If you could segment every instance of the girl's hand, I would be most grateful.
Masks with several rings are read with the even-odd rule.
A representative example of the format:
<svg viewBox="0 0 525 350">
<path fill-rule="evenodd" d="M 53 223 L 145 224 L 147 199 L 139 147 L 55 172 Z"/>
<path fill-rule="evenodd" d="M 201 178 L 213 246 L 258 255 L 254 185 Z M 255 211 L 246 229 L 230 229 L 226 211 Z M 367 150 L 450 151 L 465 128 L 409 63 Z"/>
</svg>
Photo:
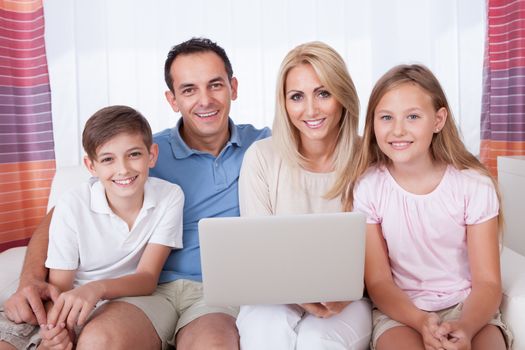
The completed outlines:
<svg viewBox="0 0 525 350">
<path fill-rule="evenodd" d="M 102 297 L 104 292 L 102 286 L 96 282 L 91 282 L 84 285 L 60 294 L 53 307 L 48 314 L 48 324 L 51 325 L 65 323 L 69 329 L 74 329 L 75 326 L 82 326 L 86 321 L 88 317 L 95 307 L 97 303 Z"/>
<path fill-rule="evenodd" d="M 471 350 L 471 337 L 469 337 L 463 328 L 460 322 L 456 320 L 452 321 L 446 321 L 441 324 L 438 330 L 438 334 L 440 334 L 442 338 L 442 345 L 444 349 L 449 350 Z"/>
<path fill-rule="evenodd" d="M 71 350 L 73 347 L 73 343 L 66 328 L 64 322 L 54 327 L 46 325 L 41 325 L 40 334 L 42 338 L 42 341 L 38 348 L 40 350 Z"/>
<path fill-rule="evenodd" d="M 444 349 L 440 337 L 439 328 L 441 321 L 440 317 L 436 313 L 428 312 L 422 324 L 420 332 L 423 339 L 425 350 L 440 350 Z"/>
</svg>

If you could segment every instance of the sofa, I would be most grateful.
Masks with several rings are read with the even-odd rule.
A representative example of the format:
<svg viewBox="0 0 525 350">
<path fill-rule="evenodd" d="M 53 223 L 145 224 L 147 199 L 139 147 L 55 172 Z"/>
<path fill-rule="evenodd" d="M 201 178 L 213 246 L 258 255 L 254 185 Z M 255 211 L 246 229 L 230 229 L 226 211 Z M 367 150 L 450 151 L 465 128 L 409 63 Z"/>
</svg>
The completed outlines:
<svg viewBox="0 0 525 350">
<path fill-rule="evenodd" d="M 525 191 L 525 157 L 521 159 L 504 159 L 498 162 L 499 171 L 504 175 L 499 179 L 504 200 L 504 209 L 507 216 L 507 224 L 504 236 L 504 244 L 501 250 L 501 266 L 504 295 L 501 307 L 502 314 L 514 335 L 513 350 L 525 350 L 525 256 L 517 252 L 525 252 L 525 243 L 524 226 L 520 224 L 523 219 L 523 207 L 520 203 L 524 199 L 509 201 L 504 198 L 519 199 L 515 195 L 516 191 Z M 26 248 L 22 247 L 16 247 L 0 253 L 0 305 L 17 289 L 18 279 Z M 58 168 L 52 183 L 52 187 L 47 209 L 52 207 L 62 192 L 78 183 L 89 178 L 89 173 L 81 166 Z M 508 217 L 511 215 L 519 215 L 520 218 Z M 515 162 L 522 162 L 522 168 Z"/>
</svg>

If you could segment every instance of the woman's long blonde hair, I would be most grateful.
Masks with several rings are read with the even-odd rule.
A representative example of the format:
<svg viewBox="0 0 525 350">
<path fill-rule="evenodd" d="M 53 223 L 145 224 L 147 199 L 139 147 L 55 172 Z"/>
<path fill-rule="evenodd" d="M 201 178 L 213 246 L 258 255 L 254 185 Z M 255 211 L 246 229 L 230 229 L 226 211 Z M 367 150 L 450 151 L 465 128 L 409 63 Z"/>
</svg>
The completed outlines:
<svg viewBox="0 0 525 350">
<path fill-rule="evenodd" d="M 454 120 L 445 94 L 438 80 L 428 68 L 422 65 L 415 64 L 411 65 L 397 65 L 384 74 L 375 85 L 371 93 L 367 109 L 362 146 L 357 155 L 355 163 L 349 165 L 343 175 L 339 177 L 334 188 L 342 197 L 344 210 L 352 210 L 353 204 L 353 192 L 356 182 L 363 173 L 372 165 L 387 165 L 391 161 L 380 149 L 375 137 L 374 124 L 374 113 L 377 106 L 384 95 L 399 85 L 407 83 L 416 84 L 428 93 L 431 98 L 435 112 L 444 107 L 448 113 L 448 117 L 441 131 L 433 135 L 430 148 L 431 157 L 435 161 L 453 165 L 456 169 L 473 169 L 491 178 L 500 201 L 499 220 L 500 232 L 503 224 L 503 215 L 501 207 L 501 197 L 497 182 L 491 175 L 485 166 L 473 155 L 467 150 L 462 141 Z"/>
<path fill-rule="evenodd" d="M 273 125 L 272 135 L 276 149 L 280 152 L 284 160 L 292 166 L 305 167 L 308 160 L 299 152 L 300 142 L 300 133 L 290 120 L 286 108 L 286 78 L 292 68 L 308 63 L 314 70 L 320 81 L 343 107 L 342 115 L 333 160 L 335 173 L 342 174 L 356 152 L 359 139 L 357 132 L 359 115 L 359 103 L 356 90 L 343 59 L 334 49 L 322 42 L 314 41 L 297 46 L 288 53 L 281 64 L 277 81 L 275 115 Z"/>
</svg>

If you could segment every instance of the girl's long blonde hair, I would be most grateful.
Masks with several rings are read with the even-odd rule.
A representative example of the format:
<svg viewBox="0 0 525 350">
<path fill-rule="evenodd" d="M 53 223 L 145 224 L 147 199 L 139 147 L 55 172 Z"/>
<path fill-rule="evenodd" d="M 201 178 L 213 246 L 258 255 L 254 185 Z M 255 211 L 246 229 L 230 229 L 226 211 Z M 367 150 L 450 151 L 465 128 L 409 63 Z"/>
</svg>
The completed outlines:
<svg viewBox="0 0 525 350">
<path fill-rule="evenodd" d="M 454 120 L 445 94 L 438 80 L 428 68 L 422 65 L 415 64 L 411 65 L 397 65 L 384 74 L 375 85 L 371 93 L 367 109 L 362 146 L 358 153 L 354 164 L 349 164 L 344 173 L 337 180 L 333 190 L 341 194 L 344 209 L 348 211 L 352 210 L 353 204 L 353 193 L 356 182 L 363 173 L 372 165 L 387 165 L 391 161 L 380 149 L 375 137 L 374 124 L 374 113 L 377 106 L 384 95 L 399 85 L 407 83 L 416 84 L 428 93 L 432 100 L 433 106 L 436 111 L 444 107 L 448 113 L 448 117 L 441 131 L 433 135 L 430 147 L 431 158 L 435 161 L 453 165 L 456 169 L 473 169 L 490 178 L 494 184 L 500 204 L 499 215 L 499 224 L 500 232 L 503 225 L 503 215 L 501 207 L 501 196 L 497 182 L 491 175 L 486 167 L 473 155 L 467 150 L 462 141 Z"/>
<path fill-rule="evenodd" d="M 322 42 L 314 41 L 297 46 L 288 53 L 281 64 L 277 81 L 275 114 L 272 133 L 275 147 L 281 154 L 284 160 L 292 166 L 306 167 L 307 159 L 299 152 L 300 140 L 300 133 L 290 120 L 286 110 L 286 95 L 285 86 L 288 73 L 295 67 L 305 64 L 311 65 L 320 81 L 342 106 L 343 108 L 333 159 L 334 169 L 337 174 L 341 174 L 352 161 L 352 157 L 356 154 L 359 138 L 357 133 L 359 117 L 359 103 L 356 90 L 343 59 L 334 49 Z"/>
</svg>

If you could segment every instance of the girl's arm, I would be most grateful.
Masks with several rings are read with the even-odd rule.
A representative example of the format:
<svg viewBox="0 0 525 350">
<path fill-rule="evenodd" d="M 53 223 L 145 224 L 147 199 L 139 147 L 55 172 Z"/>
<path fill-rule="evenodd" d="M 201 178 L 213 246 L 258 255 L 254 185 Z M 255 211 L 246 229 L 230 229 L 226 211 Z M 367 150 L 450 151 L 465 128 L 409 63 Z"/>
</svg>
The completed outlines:
<svg viewBox="0 0 525 350">
<path fill-rule="evenodd" d="M 425 343 L 436 348 L 440 348 L 440 342 L 438 338 L 433 335 L 437 331 L 439 319 L 435 314 L 426 312 L 417 308 L 406 294 L 393 281 L 391 269 L 388 258 L 388 251 L 386 243 L 383 237 L 380 224 L 367 224 L 366 241 L 365 270 L 365 282 L 367 290 L 374 303 L 380 310 L 391 318 L 400 322 L 418 331 L 422 336 Z"/>
<path fill-rule="evenodd" d="M 502 291 L 500 269 L 499 238 L 498 225 L 498 216 L 480 224 L 467 226 L 467 242 L 468 256 L 472 282 L 472 288 L 471 292 L 464 303 L 460 318 L 456 323 L 445 322 L 440 330 L 445 334 L 449 334 L 456 338 L 470 342 L 474 335 L 489 322 L 498 309 L 502 298 Z"/>
<path fill-rule="evenodd" d="M 142 255 L 135 273 L 113 279 L 108 279 L 90 282 L 84 285 L 61 294 L 48 316 L 48 323 L 53 324 L 65 322 L 70 330 L 76 325 L 83 325 L 91 312 L 100 300 L 114 299 L 119 297 L 130 296 L 148 295 L 153 293 L 156 288 L 161 270 L 168 256 L 171 251 L 170 247 L 158 244 L 148 243 Z"/>
</svg>

